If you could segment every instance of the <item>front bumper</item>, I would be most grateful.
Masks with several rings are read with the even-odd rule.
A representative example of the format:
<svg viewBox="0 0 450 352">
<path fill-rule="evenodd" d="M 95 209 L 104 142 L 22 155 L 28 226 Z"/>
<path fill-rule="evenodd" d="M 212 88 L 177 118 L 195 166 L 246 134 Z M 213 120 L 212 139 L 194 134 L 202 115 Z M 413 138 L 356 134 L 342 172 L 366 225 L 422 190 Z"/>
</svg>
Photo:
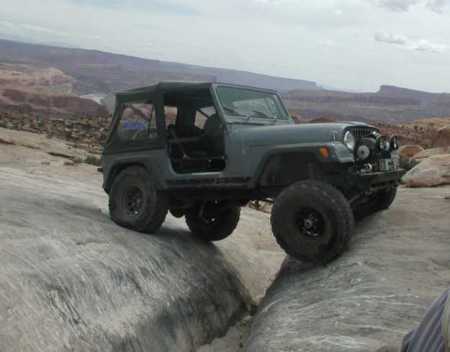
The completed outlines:
<svg viewBox="0 0 450 352">
<path fill-rule="evenodd" d="M 357 183 L 362 183 L 362 188 L 374 188 L 390 186 L 395 186 L 399 184 L 402 177 L 406 171 L 402 169 L 397 169 L 399 170 L 381 172 L 361 173 L 354 176 L 360 181 Z"/>
</svg>

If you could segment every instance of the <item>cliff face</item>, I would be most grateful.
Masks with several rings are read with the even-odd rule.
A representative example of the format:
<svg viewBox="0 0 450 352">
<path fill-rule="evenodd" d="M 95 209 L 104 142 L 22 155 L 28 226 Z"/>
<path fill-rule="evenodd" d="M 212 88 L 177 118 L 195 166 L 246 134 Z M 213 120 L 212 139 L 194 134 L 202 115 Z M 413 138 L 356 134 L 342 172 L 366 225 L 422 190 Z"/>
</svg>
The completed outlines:
<svg viewBox="0 0 450 352">
<path fill-rule="evenodd" d="M 48 118 L 49 117 L 81 118 L 87 116 L 105 116 L 109 114 L 106 108 L 91 100 L 67 95 L 53 95 L 43 94 L 17 89 L 7 88 L 0 91 L 0 111 L 9 112 L 19 112 L 31 114 Z"/>
<path fill-rule="evenodd" d="M 74 87 L 77 81 L 72 77 L 57 69 L 53 68 L 43 68 L 39 66 L 20 64 L 12 64 L 0 64 L 0 112 L 17 112 L 33 114 L 43 117 L 54 117 L 77 118 L 88 116 L 103 116 L 108 114 L 105 108 L 92 100 L 80 98 L 74 94 Z"/>
</svg>

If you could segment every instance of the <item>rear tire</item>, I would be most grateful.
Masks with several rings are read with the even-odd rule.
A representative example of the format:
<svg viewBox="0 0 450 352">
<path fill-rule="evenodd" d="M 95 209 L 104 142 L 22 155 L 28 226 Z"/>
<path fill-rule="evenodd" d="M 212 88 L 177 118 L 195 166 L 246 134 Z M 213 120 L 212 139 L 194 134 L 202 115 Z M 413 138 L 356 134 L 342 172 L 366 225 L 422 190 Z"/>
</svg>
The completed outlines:
<svg viewBox="0 0 450 352">
<path fill-rule="evenodd" d="M 336 258 L 346 249 L 351 238 L 354 226 L 353 214 L 349 203 L 343 194 L 331 185 L 316 181 L 303 181 L 294 184 L 283 191 L 276 199 L 273 207 L 271 217 L 272 231 L 279 245 L 290 255 L 302 261 L 325 264 Z"/>
<path fill-rule="evenodd" d="M 203 241 L 210 242 L 223 240 L 233 233 L 238 224 L 240 217 L 241 208 L 237 206 L 222 209 L 215 214 L 208 215 L 206 210 L 203 215 L 200 215 L 200 209 L 196 207 L 187 212 L 185 217 L 187 225 L 193 234 L 195 236 Z"/>
<path fill-rule="evenodd" d="M 397 194 L 397 187 L 393 187 L 382 191 L 377 192 L 369 201 L 359 206 L 354 211 L 354 215 L 356 220 L 360 220 L 377 212 L 382 211 L 387 209 L 391 206 L 395 199 Z"/>
<path fill-rule="evenodd" d="M 165 219 L 168 211 L 168 200 L 166 195 L 156 190 L 155 185 L 150 174 L 142 167 L 133 166 L 126 169 L 119 173 L 114 180 L 111 190 L 109 200 L 109 205 L 110 215 L 113 221 L 119 225 L 139 232 L 152 233 L 156 232 L 161 226 Z"/>
</svg>

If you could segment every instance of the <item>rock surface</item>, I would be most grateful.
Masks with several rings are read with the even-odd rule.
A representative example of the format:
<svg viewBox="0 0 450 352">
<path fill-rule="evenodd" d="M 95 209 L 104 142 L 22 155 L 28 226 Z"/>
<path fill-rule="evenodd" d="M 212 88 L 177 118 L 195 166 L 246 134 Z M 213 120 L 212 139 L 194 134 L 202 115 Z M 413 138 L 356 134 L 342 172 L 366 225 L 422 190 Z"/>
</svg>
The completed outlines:
<svg viewBox="0 0 450 352">
<path fill-rule="evenodd" d="M 448 216 L 450 212 L 450 202 L 444 198 L 443 193 L 450 193 L 450 188 L 434 189 L 401 189 L 392 209 L 366 219 L 358 225 L 350 250 L 335 262 L 326 267 L 315 268 L 293 261 L 287 261 L 263 302 L 254 321 L 247 348 L 249 352 L 319 351 L 328 352 L 398 351 L 404 335 L 418 324 L 427 306 L 448 287 L 450 280 L 450 240 Z"/>
<path fill-rule="evenodd" d="M 0 168 L 0 196 L 2 200 L 0 238 L 0 318 L 0 351 L 168 351 L 190 351 L 224 333 L 246 308 L 250 300 L 235 271 L 216 247 L 203 245 L 192 240 L 183 228 L 169 224 L 158 235 L 150 237 L 119 228 L 109 220 L 103 207 L 104 197 L 91 197 L 99 193 L 98 189 L 74 182 L 66 182 L 42 175 L 30 175 L 13 169 Z"/>
<path fill-rule="evenodd" d="M 399 154 L 400 158 L 411 158 L 417 154 L 418 153 L 424 151 L 424 148 L 419 145 L 403 145 L 405 146 L 401 146 L 399 150 Z"/>
<path fill-rule="evenodd" d="M 450 154 L 445 154 L 443 155 L 437 155 L 429 157 L 421 162 L 412 169 L 402 178 L 402 182 L 409 187 L 432 187 L 450 184 Z"/>
<path fill-rule="evenodd" d="M 437 131 L 437 133 L 436 137 L 434 141 L 434 145 L 438 147 L 449 147 L 450 145 L 450 125 L 448 125 L 441 128 Z"/>
<path fill-rule="evenodd" d="M 417 164 L 425 159 L 435 155 L 450 154 L 450 147 L 441 147 L 437 148 L 433 148 L 424 150 L 418 153 L 412 157 L 412 162 L 416 164 Z"/>
<path fill-rule="evenodd" d="M 411 159 L 417 154 L 424 151 L 424 148 L 419 145 L 403 145 L 405 146 L 401 146 L 398 152 L 399 156 L 400 167 L 405 168 L 403 169 L 409 170 L 411 167 Z"/>
<path fill-rule="evenodd" d="M 0 130 L 0 138 L 9 142 L 0 145 L 0 267 L 0 352 L 21 351 L 192 351 L 222 335 L 263 295 L 285 257 L 270 234 L 266 215 L 245 208 L 242 215 L 243 220 L 234 235 L 216 246 L 200 243 L 192 238 L 183 221 L 169 218 L 159 233 L 153 236 L 142 235 L 119 227 L 109 219 L 106 207 L 108 199 L 101 188 L 101 176 L 94 167 L 82 164 L 64 166 L 68 159 L 52 155 L 48 151 L 68 152 L 60 142 L 24 133 L 20 139 L 16 134 Z M 206 347 L 201 351 L 217 351 Z M 229 335 L 233 337 L 236 331 L 232 330 Z"/>
</svg>

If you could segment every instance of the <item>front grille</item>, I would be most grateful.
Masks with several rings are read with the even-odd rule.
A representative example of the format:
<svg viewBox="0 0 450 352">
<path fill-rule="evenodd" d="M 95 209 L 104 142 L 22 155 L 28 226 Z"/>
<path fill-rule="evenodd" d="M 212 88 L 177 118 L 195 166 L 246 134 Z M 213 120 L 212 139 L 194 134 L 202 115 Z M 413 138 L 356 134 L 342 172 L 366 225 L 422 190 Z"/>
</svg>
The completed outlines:
<svg viewBox="0 0 450 352">
<path fill-rule="evenodd" d="M 355 137 L 357 139 L 364 138 L 370 136 L 375 130 L 375 132 L 378 131 L 374 128 L 370 127 L 352 127 L 349 129 Z"/>
</svg>

